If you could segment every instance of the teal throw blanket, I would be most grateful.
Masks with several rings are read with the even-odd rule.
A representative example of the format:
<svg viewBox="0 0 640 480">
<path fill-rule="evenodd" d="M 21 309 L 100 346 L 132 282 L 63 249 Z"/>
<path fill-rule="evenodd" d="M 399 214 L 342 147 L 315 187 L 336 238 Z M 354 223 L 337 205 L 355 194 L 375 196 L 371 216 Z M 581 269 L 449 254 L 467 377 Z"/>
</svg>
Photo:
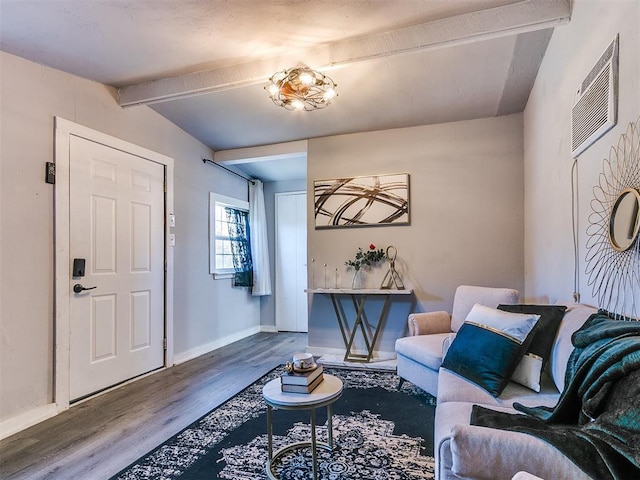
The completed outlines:
<svg viewBox="0 0 640 480">
<path fill-rule="evenodd" d="M 597 480 L 611 479 L 615 480 L 640 479 L 640 321 L 613 320 L 601 312 L 591 316 L 579 330 L 574 333 L 572 341 L 575 348 L 568 361 L 564 391 L 555 407 L 526 407 L 516 403 L 513 407 L 527 415 L 509 414 L 474 405 L 470 424 L 526 433 L 541 438 L 559 450 L 588 475 Z"/>
</svg>

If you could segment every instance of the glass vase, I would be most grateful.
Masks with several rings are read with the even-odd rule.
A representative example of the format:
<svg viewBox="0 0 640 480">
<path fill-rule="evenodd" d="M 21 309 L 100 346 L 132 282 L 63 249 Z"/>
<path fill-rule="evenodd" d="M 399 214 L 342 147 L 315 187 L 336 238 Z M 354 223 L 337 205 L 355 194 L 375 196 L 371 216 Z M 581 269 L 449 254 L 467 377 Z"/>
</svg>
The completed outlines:
<svg viewBox="0 0 640 480">
<path fill-rule="evenodd" d="M 355 270 L 353 275 L 351 288 L 354 289 L 360 289 L 364 288 L 365 277 L 364 272 L 363 270 Z"/>
</svg>

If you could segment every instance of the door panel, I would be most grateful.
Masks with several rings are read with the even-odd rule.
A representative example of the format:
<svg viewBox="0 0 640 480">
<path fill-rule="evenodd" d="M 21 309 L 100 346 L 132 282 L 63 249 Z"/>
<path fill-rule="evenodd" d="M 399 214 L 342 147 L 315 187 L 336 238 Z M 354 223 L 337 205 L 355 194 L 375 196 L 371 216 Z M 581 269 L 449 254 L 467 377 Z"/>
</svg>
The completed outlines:
<svg viewBox="0 0 640 480">
<path fill-rule="evenodd" d="M 86 276 L 70 280 L 70 398 L 74 400 L 163 366 L 164 362 L 164 166 L 137 156 L 78 137 L 70 137 L 70 258 L 87 258 Z M 97 288 L 76 293 L 72 291 L 74 284 Z"/>
<path fill-rule="evenodd" d="M 93 259 L 91 273 L 116 274 L 116 199 L 112 198 L 105 198 L 92 195 L 92 202 L 93 210 L 91 219 L 92 221 L 93 231 L 91 237 L 93 244 L 91 250 L 93 254 Z"/>
<path fill-rule="evenodd" d="M 147 205 L 131 203 L 131 224 L 130 228 L 132 233 L 131 260 L 131 271 L 140 272 L 149 272 L 150 268 L 151 250 L 152 246 L 151 242 L 152 238 L 151 225 L 151 207 Z"/>
<path fill-rule="evenodd" d="M 115 295 L 96 295 L 91 297 L 92 308 L 91 309 L 91 330 L 90 337 L 92 342 L 91 347 L 91 361 L 94 362 L 116 357 L 116 339 L 117 329 L 116 322 L 117 312 Z"/>
<path fill-rule="evenodd" d="M 151 345 L 151 296 L 149 291 L 143 292 L 132 292 L 131 297 L 131 316 L 132 320 L 131 325 L 131 350 L 143 348 Z"/>
</svg>

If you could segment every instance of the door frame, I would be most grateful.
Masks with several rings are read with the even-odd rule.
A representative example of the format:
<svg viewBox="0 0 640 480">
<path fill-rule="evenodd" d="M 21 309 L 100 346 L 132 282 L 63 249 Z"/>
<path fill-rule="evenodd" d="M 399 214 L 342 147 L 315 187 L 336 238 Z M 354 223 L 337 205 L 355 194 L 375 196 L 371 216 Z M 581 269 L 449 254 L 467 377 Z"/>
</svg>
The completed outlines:
<svg viewBox="0 0 640 480">
<path fill-rule="evenodd" d="M 166 348 L 164 352 L 164 368 L 173 363 L 173 293 L 174 261 L 173 250 L 169 242 L 169 217 L 174 210 L 174 162 L 172 158 L 64 119 L 60 117 L 55 117 L 55 135 L 54 156 L 56 169 L 54 191 L 54 339 L 53 400 L 59 413 L 70 407 L 70 302 L 71 296 L 69 288 L 71 269 L 70 243 L 70 140 L 72 136 L 80 137 L 164 165 L 166 181 L 164 230 L 165 244 L 164 326 L 166 342 Z"/>
</svg>

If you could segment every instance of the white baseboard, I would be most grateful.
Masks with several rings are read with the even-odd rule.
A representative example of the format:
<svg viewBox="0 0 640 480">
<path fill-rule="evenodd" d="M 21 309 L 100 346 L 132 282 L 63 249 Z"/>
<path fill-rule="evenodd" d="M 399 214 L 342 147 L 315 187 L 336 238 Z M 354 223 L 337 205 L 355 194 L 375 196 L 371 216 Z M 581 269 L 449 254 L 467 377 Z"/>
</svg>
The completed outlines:
<svg viewBox="0 0 640 480">
<path fill-rule="evenodd" d="M 0 440 L 1 440 L 43 421 L 55 416 L 59 413 L 58 406 L 55 402 L 31 410 L 10 419 L 0 422 Z M 218 340 L 178 354 L 174 354 L 173 363 L 175 365 L 182 363 L 227 345 L 260 332 L 277 332 L 276 326 L 255 326 L 225 337 Z M 157 372 L 149 372 L 152 374 Z M 141 377 L 137 377 L 134 381 Z"/>
<path fill-rule="evenodd" d="M 31 410 L 17 416 L 4 421 L 0 423 L 0 440 L 6 438 L 27 428 L 52 417 L 58 414 L 58 407 L 56 403 L 51 403 Z"/>
<path fill-rule="evenodd" d="M 235 342 L 260 332 L 262 327 L 256 326 L 227 336 L 210 343 L 202 345 L 188 351 L 179 353 L 174 353 L 173 364 L 176 365 L 188 361 L 217 349 Z"/>
<path fill-rule="evenodd" d="M 260 327 L 260 332 L 269 333 L 277 333 L 278 331 L 276 326 L 275 326 L 264 325 Z"/>
<path fill-rule="evenodd" d="M 307 346 L 306 351 L 310 353 L 316 357 L 320 357 L 324 355 L 339 355 L 344 356 L 345 352 L 345 348 L 337 348 L 321 347 Z M 396 353 L 393 351 L 373 351 L 373 358 L 379 360 L 388 360 L 396 358 Z M 362 354 L 366 354 L 365 350 L 361 351 L 356 350 L 351 353 Z"/>
<path fill-rule="evenodd" d="M 326 354 L 344 355 L 345 349 L 323 347 L 319 347 L 307 346 L 306 351 L 307 353 L 311 353 L 314 357 L 319 357 Z"/>
</svg>

